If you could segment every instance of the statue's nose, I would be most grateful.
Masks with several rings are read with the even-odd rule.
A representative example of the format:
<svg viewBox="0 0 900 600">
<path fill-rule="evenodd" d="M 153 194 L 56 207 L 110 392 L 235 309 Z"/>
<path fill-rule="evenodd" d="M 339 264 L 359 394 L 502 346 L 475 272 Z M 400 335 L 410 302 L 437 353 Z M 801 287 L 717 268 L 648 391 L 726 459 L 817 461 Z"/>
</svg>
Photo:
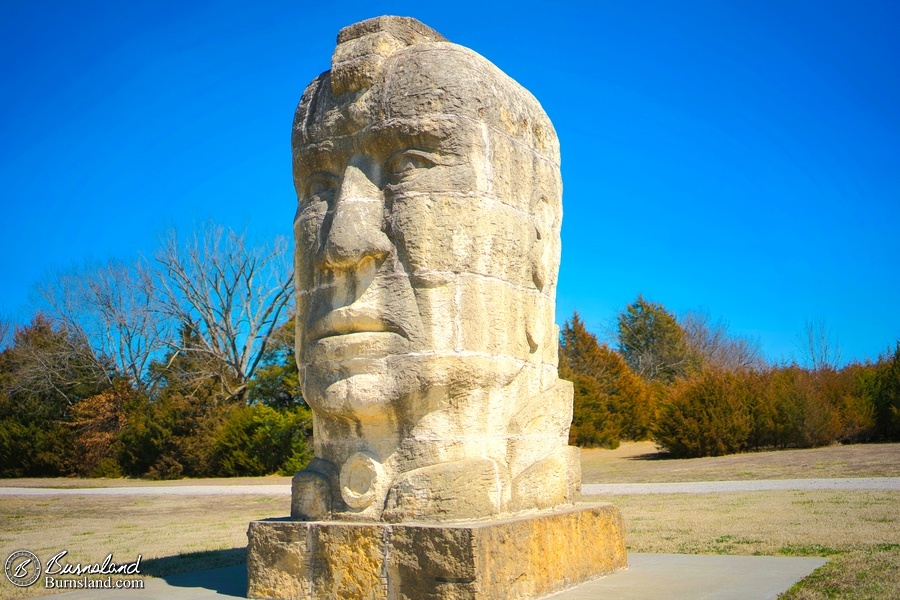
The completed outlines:
<svg viewBox="0 0 900 600">
<path fill-rule="evenodd" d="M 392 246 L 389 239 L 382 229 L 384 218 L 384 196 L 376 182 L 380 174 L 376 164 L 358 155 L 351 158 L 344 172 L 335 202 L 333 217 L 320 256 L 320 266 L 332 269 L 353 269 L 366 258 L 378 260 L 388 255 Z"/>
</svg>

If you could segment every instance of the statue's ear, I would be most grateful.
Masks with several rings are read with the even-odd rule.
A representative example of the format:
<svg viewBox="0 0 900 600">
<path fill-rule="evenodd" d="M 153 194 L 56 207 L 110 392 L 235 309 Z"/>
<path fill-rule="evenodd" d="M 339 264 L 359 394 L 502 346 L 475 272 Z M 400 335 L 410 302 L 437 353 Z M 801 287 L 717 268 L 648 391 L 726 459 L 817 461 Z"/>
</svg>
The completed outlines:
<svg viewBox="0 0 900 600">
<path fill-rule="evenodd" d="M 533 283 L 538 290 L 542 291 L 553 268 L 551 263 L 553 259 L 552 244 L 552 233 L 554 222 L 554 214 L 549 202 L 545 196 L 541 196 L 537 202 L 532 206 L 532 223 L 534 230 L 533 242 L 529 254 Z"/>
<path fill-rule="evenodd" d="M 536 182 L 536 193 L 530 207 L 530 221 L 534 231 L 528 256 L 533 284 L 538 293 L 533 295 L 533 304 L 530 315 L 525 321 L 525 334 L 532 355 L 555 363 L 558 331 L 553 322 L 556 279 L 560 256 L 560 240 L 561 204 L 559 196 L 553 193 L 546 193 L 546 189 L 538 188 L 539 182 Z"/>
</svg>

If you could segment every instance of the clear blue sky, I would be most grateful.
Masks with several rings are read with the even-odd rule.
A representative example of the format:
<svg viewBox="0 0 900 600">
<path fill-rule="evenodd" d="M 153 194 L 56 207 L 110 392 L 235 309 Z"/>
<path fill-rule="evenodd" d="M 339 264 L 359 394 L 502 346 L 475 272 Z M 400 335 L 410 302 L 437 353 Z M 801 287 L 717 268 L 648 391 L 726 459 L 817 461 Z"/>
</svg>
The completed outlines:
<svg viewBox="0 0 900 600">
<path fill-rule="evenodd" d="M 435 2 L 267 2 L 6 0 L 0 4 L 0 132 L 0 190 L 3 216 L 0 237 L 0 315 L 26 319 L 29 290 L 44 273 L 90 258 L 129 257 L 152 250 L 161 232 L 172 225 L 187 229 L 207 219 L 266 235 L 289 234 L 295 203 L 291 180 L 289 136 L 292 114 L 305 84 L 328 67 L 337 31 L 349 23 L 381 14 L 413 15 L 451 39 L 481 53 L 535 94 L 555 123 L 562 147 L 564 192 L 563 252 L 557 317 L 560 324 L 577 308 L 598 334 L 617 312 L 640 293 L 678 313 L 699 307 L 730 322 L 733 333 L 759 338 L 769 359 L 789 358 L 806 321 L 824 318 L 841 345 L 845 359 L 875 357 L 900 337 L 900 35 L 900 4 L 889 1 L 762 1 L 545 3 Z"/>
</svg>

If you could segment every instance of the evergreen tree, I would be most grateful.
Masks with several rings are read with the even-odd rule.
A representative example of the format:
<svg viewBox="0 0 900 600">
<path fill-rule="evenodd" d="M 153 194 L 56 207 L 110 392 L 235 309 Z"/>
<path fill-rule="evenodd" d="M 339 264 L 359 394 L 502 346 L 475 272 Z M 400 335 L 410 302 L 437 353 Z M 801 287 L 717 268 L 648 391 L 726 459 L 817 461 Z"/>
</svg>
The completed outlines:
<svg viewBox="0 0 900 600">
<path fill-rule="evenodd" d="M 642 439 L 647 436 L 652 418 L 652 407 L 647 387 L 629 368 L 620 355 L 612 350 L 605 344 L 600 344 L 595 335 L 587 331 L 579 315 L 575 312 L 571 320 L 565 324 L 561 333 L 560 360 L 560 376 L 573 382 L 575 389 L 573 424 L 570 434 L 571 442 L 583 446 L 617 447 L 620 439 Z"/>
<path fill-rule="evenodd" d="M 294 337 L 295 323 L 293 315 L 289 320 L 274 331 L 264 352 L 258 369 L 248 388 L 248 402 L 252 404 L 259 403 L 277 409 L 288 409 L 298 406 L 305 406 L 300 389 L 299 374 L 294 353 Z"/>
<path fill-rule="evenodd" d="M 646 380 L 667 382 L 696 370 L 698 359 L 690 350 L 685 340 L 685 336 L 674 315 L 661 304 L 647 301 L 640 294 L 618 317 L 619 351 L 633 371 Z"/>
<path fill-rule="evenodd" d="M 899 340 L 893 353 L 888 353 L 878 361 L 874 395 L 873 400 L 877 434 L 884 439 L 893 440 L 900 440 L 900 342 Z"/>
<path fill-rule="evenodd" d="M 69 474 L 77 459 L 75 449 L 75 434 L 69 423 L 71 409 L 84 399 L 103 390 L 94 364 L 83 360 L 84 354 L 77 347 L 77 341 L 63 331 L 55 328 L 41 315 L 36 315 L 30 324 L 15 330 L 12 346 L 0 352 L 0 477 L 57 476 Z"/>
</svg>

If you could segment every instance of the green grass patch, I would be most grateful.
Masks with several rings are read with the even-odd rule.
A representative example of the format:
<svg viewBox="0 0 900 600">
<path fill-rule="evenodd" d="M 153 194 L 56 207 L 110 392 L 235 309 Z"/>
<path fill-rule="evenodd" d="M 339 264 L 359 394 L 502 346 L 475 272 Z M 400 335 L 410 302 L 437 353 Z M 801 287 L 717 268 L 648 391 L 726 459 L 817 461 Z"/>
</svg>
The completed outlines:
<svg viewBox="0 0 900 600">
<path fill-rule="evenodd" d="M 806 545 L 787 545 L 778 549 L 777 553 L 784 556 L 827 557 L 843 554 L 845 551 L 817 544 L 808 544 Z"/>
</svg>

